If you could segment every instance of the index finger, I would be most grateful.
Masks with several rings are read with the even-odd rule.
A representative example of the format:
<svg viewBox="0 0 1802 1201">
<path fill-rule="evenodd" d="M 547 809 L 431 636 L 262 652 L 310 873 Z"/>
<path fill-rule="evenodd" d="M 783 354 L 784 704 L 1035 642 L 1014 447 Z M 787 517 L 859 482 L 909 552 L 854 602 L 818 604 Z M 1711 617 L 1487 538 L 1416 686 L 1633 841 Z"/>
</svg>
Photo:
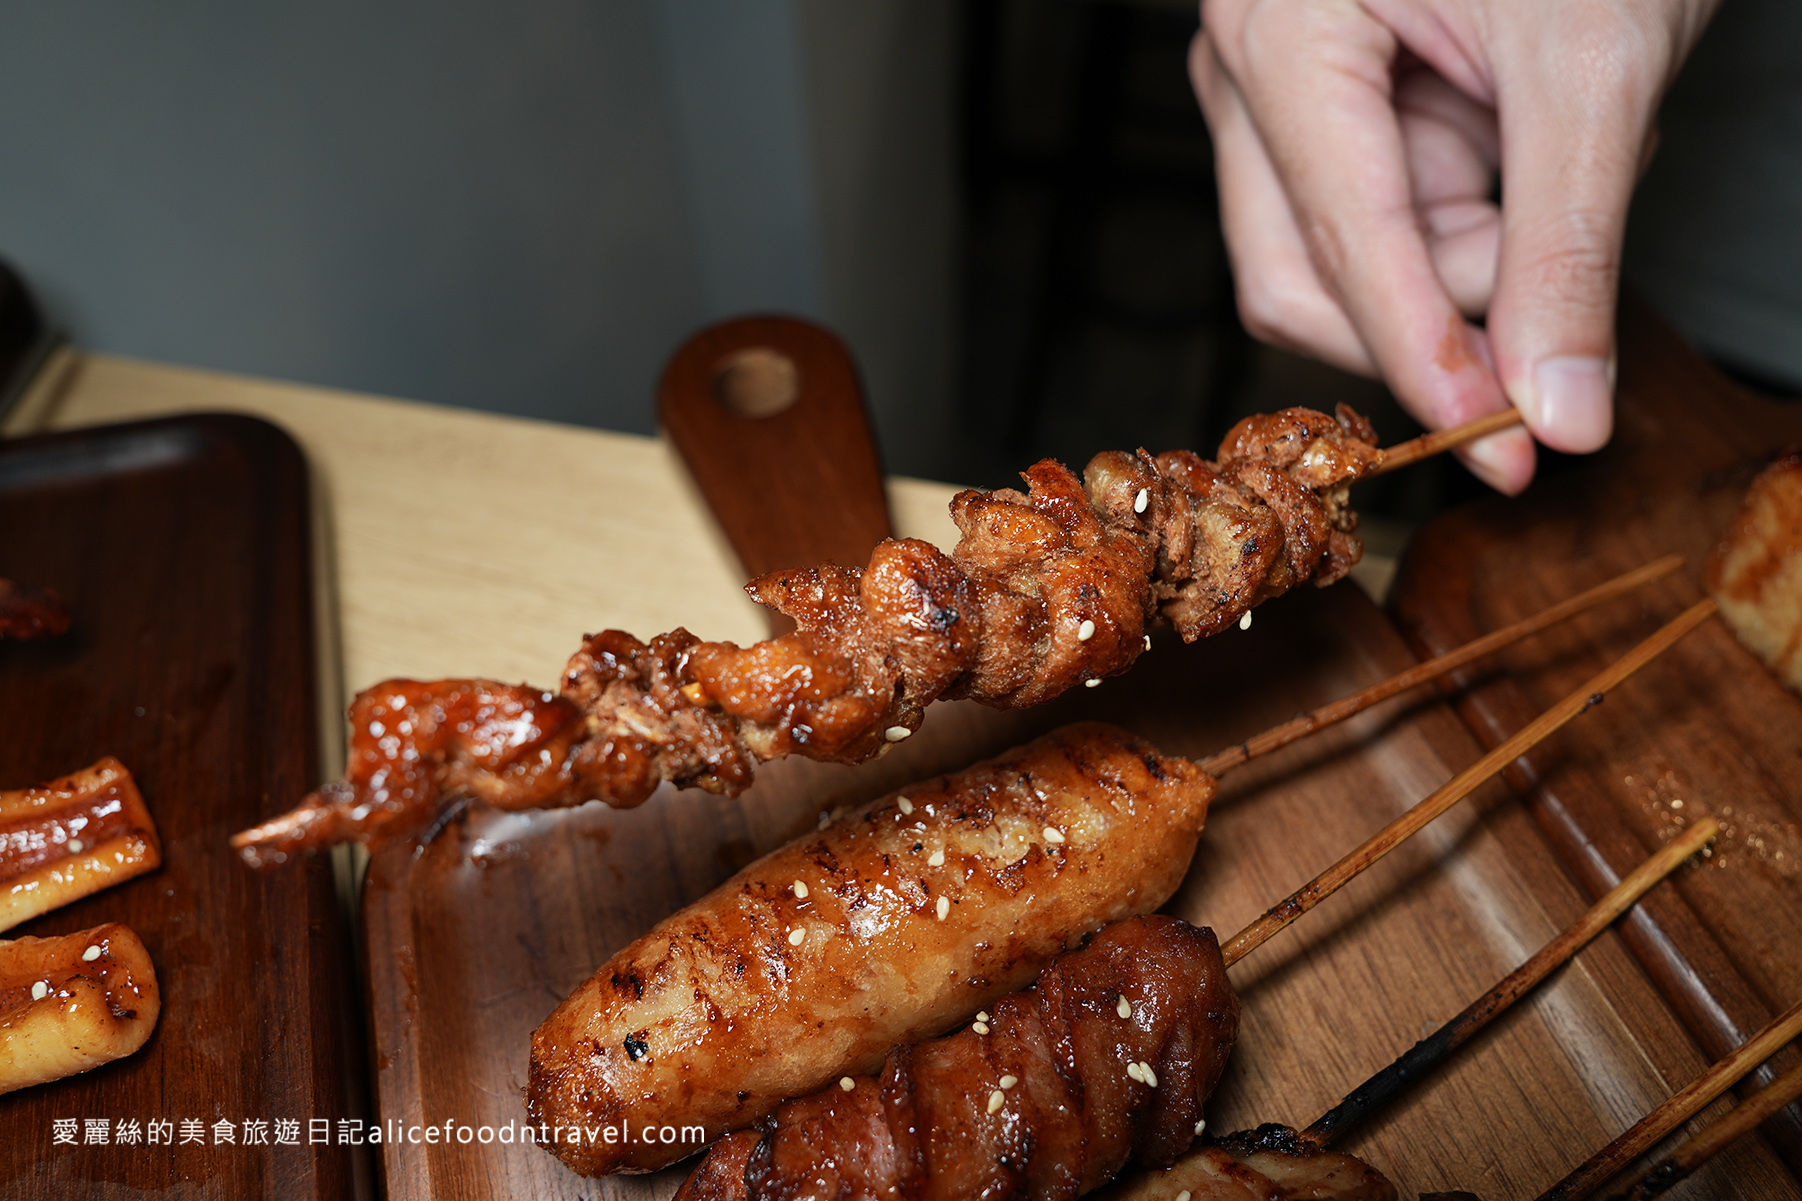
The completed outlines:
<svg viewBox="0 0 1802 1201">
<path fill-rule="evenodd" d="M 1289 198 L 1321 282 L 1333 293 L 1404 406 L 1427 426 L 1438 429 L 1502 410 L 1508 405 L 1480 332 L 1467 324 L 1437 275 L 1414 206 L 1404 146 L 1391 88 L 1391 68 L 1399 47 L 1395 35 L 1358 5 L 1326 5 L 1300 0 L 1270 0 L 1254 7 L 1211 6 L 1205 11 L 1217 49 L 1239 86 Z M 1531 439 L 1518 429 L 1485 441 L 1467 459 L 1480 476 L 1499 488 L 1515 492 L 1531 478 L 1533 455 Z"/>
</svg>

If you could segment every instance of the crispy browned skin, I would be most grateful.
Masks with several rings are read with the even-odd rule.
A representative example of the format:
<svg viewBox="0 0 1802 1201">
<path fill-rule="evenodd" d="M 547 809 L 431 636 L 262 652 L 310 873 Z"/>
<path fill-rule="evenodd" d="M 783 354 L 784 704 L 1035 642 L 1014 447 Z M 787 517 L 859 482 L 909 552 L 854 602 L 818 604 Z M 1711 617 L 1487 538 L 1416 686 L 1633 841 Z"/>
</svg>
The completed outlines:
<svg viewBox="0 0 1802 1201">
<path fill-rule="evenodd" d="M 1073 1198 L 1110 1179 L 1130 1157 L 1147 1164 L 1168 1164 L 1189 1145 L 1204 1104 L 1223 1070 L 1237 1030 L 1238 1010 L 1213 933 L 1167 916 L 1135 917 L 1105 928 L 1085 948 L 1050 963 L 1034 988 L 998 999 L 989 1018 L 942 1040 L 891 1049 L 879 1076 L 864 1076 L 785 1104 L 755 1132 L 735 1136 L 711 1153 L 678 1194 L 680 1201 L 786 1201 L 803 1198 L 939 1201 Z"/>
<path fill-rule="evenodd" d="M 845 1074 L 871 1071 L 894 1043 L 935 1035 L 1025 984 L 1074 941 L 1109 922 L 1161 906 L 1187 872 L 1214 788 L 1212 778 L 1109 725 L 1089 724 L 1065 728 L 1001 757 L 871 802 L 766 856 L 618 953 L 554 1012 L 534 1034 L 528 1100 L 533 1122 L 551 1126 L 704 1125 L 708 1140 L 751 1124 L 788 1098 L 803 1095 Z M 574 1169 L 589 1175 L 660 1168 L 693 1151 L 694 1146 L 559 1143 L 553 1149 Z"/>
<path fill-rule="evenodd" d="M 70 613 L 62 597 L 52 589 L 21 584 L 0 578 L 0 640 L 30 640 L 57 636 L 67 632 L 71 623 Z"/>
<path fill-rule="evenodd" d="M 1710 560 L 1706 583 L 1734 632 L 1790 687 L 1802 692 L 1802 450 L 1799 446 L 1782 455 L 1754 480 L 1743 506 Z"/>
<path fill-rule="evenodd" d="M 0 942 L 0 1094 L 74 1074 L 136 1052 L 148 1038 L 160 1012 L 160 995 L 149 955 L 136 934 L 122 924 L 110 923 L 75 934 L 50 938 L 24 938 Z"/>
<path fill-rule="evenodd" d="M 1352 1156 L 1322 1148 L 1282 1125 L 1266 1124 L 1253 1131 L 1234 1133 L 1188 1153 L 1169 1168 L 1132 1174 L 1097 1195 L 1096 1201 L 1168 1201 L 1186 1192 L 1193 1201 L 1397 1201 L 1396 1187 L 1373 1167 Z"/>
<path fill-rule="evenodd" d="M 1321 586 L 1341 578 L 1362 554 L 1346 492 L 1381 457 L 1365 420 L 1342 405 L 1337 418 L 1301 408 L 1247 419 L 1234 428 L 1211 463 L 1190 452 L 1098 454 L 1081 479 L 1049 459 L 1024 473 L 1030 490 L 964 491 L 951 504 L 963 538 L 950 556 L 913 538 L 884 541 L 864 569 L 831 565 L 771 573 L 747 586 L 757 600 L 794 618 L 797 632 L 748 647 L 700 640 L 681 628 L 645 643 L 616 629 L 586 638 L 556 695 L 482 680 L 390 681 L 362 693 L 351 709 L 353 747 L 346 781 L 311 794 L 300 807 L 232 840 L 253 867 L 280 863 L 295 851 L 349 838 L 369 842 L 422 833 L 459 792 L 507 809 L 571 805 L 597 799 L 620 807 L 641 804 L 663 780 L 734 796 L 749 784 L 756 762 L 791 754 L 839 762 L 865 761 L 919 726 L 925 706 L 940 697 L 966 697 L 1000 708 L 1025 707 L 1128 668 L 1145 648 L 1146 627 L 1161 614 L 1189 641 L 1222 630 L 1258 603 L 1309 579 Z"/>
<path fill-rule="evenodd" d="M 119 761 L 109 756 L 75 773 L 35 787 L 0 792 L 0 930 L 160 866 L 160 842 L 149 812 L 130 774 Z"/>
</svg>

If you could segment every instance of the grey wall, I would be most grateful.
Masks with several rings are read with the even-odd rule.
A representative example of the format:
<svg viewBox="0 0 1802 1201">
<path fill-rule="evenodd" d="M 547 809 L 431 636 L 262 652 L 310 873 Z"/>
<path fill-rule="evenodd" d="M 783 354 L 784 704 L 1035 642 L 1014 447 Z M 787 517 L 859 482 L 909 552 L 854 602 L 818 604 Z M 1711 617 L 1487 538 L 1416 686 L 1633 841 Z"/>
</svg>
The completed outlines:
<svg viewBox="0 0 1802 1201">
<path fill-rule="evenodd" d="M 108 351 L 629 430 L 651 430 L 651 391 L 661 363 L 686 334 L 708 321 L 754 309 L 804 313 L 841 329 L 863 363 L 889 459 L 897 468 L 930 473 L 949 409 L 953 216 L 951 0 L 738 0 L 250 6 L 207 0 L 147 6 L 82 2 L 49 6 L 0 3 L 0 243 L 82 344 Z"/>
</svg>

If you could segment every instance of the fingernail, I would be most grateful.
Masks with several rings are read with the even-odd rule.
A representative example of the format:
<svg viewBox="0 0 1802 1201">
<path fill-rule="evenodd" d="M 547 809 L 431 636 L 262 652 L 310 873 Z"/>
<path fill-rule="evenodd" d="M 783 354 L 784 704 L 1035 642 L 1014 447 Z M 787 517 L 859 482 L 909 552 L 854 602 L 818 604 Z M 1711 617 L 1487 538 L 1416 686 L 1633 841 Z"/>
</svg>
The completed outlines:
<svg viewBox="0 0 1802 1201">
<path fill-rule="evenodd" d="M 1540 359 L 1533 371 L 1534 394 L 1522 407 L 1529 424 L 1540 441 L 1554 449 L 1572 453 L 1589 453 L 1605 445 L 1612 431 L 1613 371 L 1611 362 L 1596 357 L 1562 356 Z"/>
<path fill-rule="evenodd" d="M 1513 429 L 1479 440 L 1460 449 L 1458 454 L 1472 474 L 1489 486 L 1508 495 L 1515 495 L 1522 491 L 1532 479 L 1535 461 L 1532 438 L 1522 430 Z"/>
</svg>

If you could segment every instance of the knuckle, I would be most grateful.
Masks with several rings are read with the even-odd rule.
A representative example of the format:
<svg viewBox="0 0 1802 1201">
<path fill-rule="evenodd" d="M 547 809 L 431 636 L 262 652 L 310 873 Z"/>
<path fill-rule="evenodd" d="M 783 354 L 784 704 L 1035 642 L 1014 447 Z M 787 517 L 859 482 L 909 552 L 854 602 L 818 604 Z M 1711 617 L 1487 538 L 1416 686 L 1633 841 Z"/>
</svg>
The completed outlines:
<svg viewBox="0 0 1802 1201">
<path fill-rule="evenodd" d="M 1238 279 L 1235 286 L 1236 299 L 1241 322 L 1248 333 L 1262 342 L 1284 345 L 1295 345 L 1303 340 L 1306 315 L 1310 307 L 1295 287 L 1288 285 L 1272 274 L 1260 273 Z"/>
<path fill-rule="evenodd" d="M 1566 10 L 1564 29 L 1544 43 L 1555 59 L 1552 74 L 1579 92 L 1594 111 L 1641 112 L 1653 108 L 1676 65 L 1677 49 L 1673 32 L 1666 24 L 1637 17 L 1626 4 L 1603 3 L 1572 5 Z"/>
<path fill-rule="evenodd" d="M 1297 223 L 1315 271 L 1323 281 L 1338 281 L 1345 278 L 1351 266 L 1352 254 L 1347 234 L 1331 212 L 1310 208 L 1296 214 Z"/>
<path fill-rule="evenodd" d="M 1248 7 L 1246 0 L 1203 0 L 1201 7 L 1200 35 L 1207 39 L 1220 62 L 1230 75 L 1238 78 L 1245 70 L 1244 49 Z"/>
<path fill-rule="evenodd" d="M 1589 305 L 1615 294 L 1619 271 L 1619 226 L 1612 214 L 1581 210 L 1564 213 L 1543 243 L 1544 249 L 1524 263 L 1523 281 L 1531 293 L 1553 303 Z"/>
</svg>

